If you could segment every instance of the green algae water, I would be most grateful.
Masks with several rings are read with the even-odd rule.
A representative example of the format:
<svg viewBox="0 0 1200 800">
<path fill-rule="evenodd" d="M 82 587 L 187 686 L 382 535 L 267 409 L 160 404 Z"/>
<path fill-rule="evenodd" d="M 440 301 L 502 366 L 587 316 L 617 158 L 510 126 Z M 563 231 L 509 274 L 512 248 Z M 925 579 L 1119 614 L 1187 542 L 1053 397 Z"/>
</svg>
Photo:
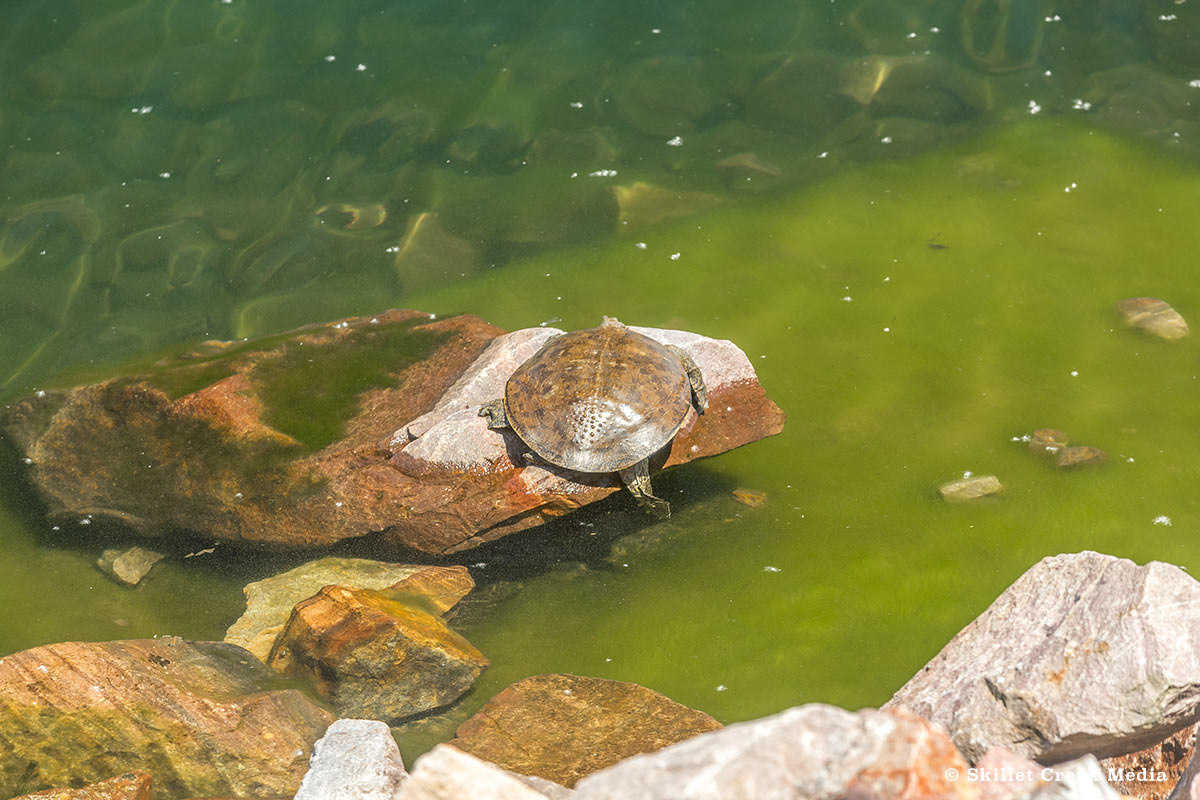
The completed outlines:
<svg viewBox="0 0 1200 800">
<path fill-rule="evenodd" d="M 409 763 L 509 682 L 559 670 L 637 682 L 731 723 L 817 700 L 854 708 L 880 704 L 1026 568 L 1044 556 L 1084 549 L 1200 567 L 1196 341 L 1163 341 L 1123 327 L 1113 308 L 1122 297 L 1161 296 L 1195 324 L 1200 317 L 1198 198 L 1200 19 L 1188 5 L 1147 2 L 1114 12 L 1002 2 L 572 3 L 292 3 L 18 0 L 0 8 L 0 399 L 95 377 L 202 340 L 269 336 L 299 325 L 407 306 L 437 314 L 474 313 L 504 327 L 592 327 L 607 313 L 632 324 L 683 328 L 738 343 L 789 420 L 782 435 L 654 478 L 675 513 L 663 523 L 645 517 L 623 493 L 535 533 L 516 535 L 463 557 L 481 586 L 451 623 L 493 662 L 472 693 L 446 715 L 400 731 Z M 170 635 L 217 640 L 242 610 L 241 586 L 313 555 L 238 552 L 211 542 L 181 542 L 136 590 L 118 587 L 93 567 L 101 548 L 132 540 L 127 532 L 88 524 L 51 529 L 25 479 L 19 452 L 0 458 L 0 655 L 49 642 Z M 1029 451 L 1021 437 L 1049 426 L 1108 453 L 1105 465 L 1064 472 Z M 998 475 L 1006 492 L 991 503 L 946 505 L 936 487 L 967 472 Z M 732 499 L 739 487 L 767 494 L 756 509 Z"/>
</svg>

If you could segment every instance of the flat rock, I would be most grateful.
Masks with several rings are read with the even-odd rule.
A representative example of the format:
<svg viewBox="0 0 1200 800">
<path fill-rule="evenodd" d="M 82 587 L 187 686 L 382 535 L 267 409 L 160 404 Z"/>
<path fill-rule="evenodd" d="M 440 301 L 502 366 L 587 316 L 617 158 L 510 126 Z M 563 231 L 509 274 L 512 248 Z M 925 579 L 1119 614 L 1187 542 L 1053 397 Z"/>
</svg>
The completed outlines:
<svg viewBox="0 0 1200 800">
<path fill-rule="evenodd" d="M 580 780 L 576 786 L 576 800 L 608 800 L 612 798 L 671 798 L 675 800 L 789 800 L 803 798 L 975 798 L 974 784 L 958 777 L 967 775 L 967 764 L 943 732 L 926 721 L 903 712 L 890 712 L 867 709 L 854 713 L 823 704 L 809 704 L 758 720 L 730 725 L 721 730 L 699 735 L 651 754 L 635 756 Z"/>
<path fill-rule="evenodd" d="M 1105 452 L 1099 448 L 1083 445 L 1072 445 L 1060 449 L 1057 453 L 1055 459 L 1055 466 L 1061 469 L 1070 469 L 1087 466 L 1097 466 L 1103 464 L 1107 457 Z"/>
<path fill-rule="evenodd" d="M 294 800 L 398 800 L 403 783 L 407 776 L 398 746 L 387 725 L 379 721 L 354 719 L 339 719 L 332 724 L 315 744 L 310 764 Z"/>
<path fill-rule="evenodd" d="M 136 770 L 78 788 L 67 788 L 51 789 L 23 796 L 13 800 L 28 800 L 32 798 L 39 800 L 152 800 L 152 777 L 144 772 Z"/>
<path fill-rule="evenodd" d="M 722 727 L 713 717 L 678 703 L 649 689 L 633 683 L 565 674 L 533 676 L 514 683 L 486 703 L 475 715 L 461 725 L 450 743 L 461 750 L 515 772 L 537 776 L 568 787 L 586 775 L 612 765 L 629 756 L 656 751 L 697 734 Z"/>
<path fill-rule="evenodd" d="M 1120 300 L 1117 304 L 1118 311 L 1127 324 L 1145 330 L 1153 335 L 1172 340 L 1182 338 L 1188 335 L 1189 331 L 1188 325 L 1182 316 L 1166 302 L 1157 298 L 1140 297 Z"/>
<path fill-rule="evenodd" d="M 615 475 L 582 475 L 514 463 L 510 435 L 488 429 L 476 412 L 481 403 L 499 396 L 510 373 L 556 330 L 540 327 L 508 334 L 473 316 L 437 320 L 419 311 L 396 311 L 308 327 L 256 342 L 217 342 L 135 374 L 70 389 L 39 392 L 0 412 L 0 427 L 29 460 L 31 477 L 55 522 L 110 520 L 152 537 L 185 532 L 208 539 L 285 547 L 317 547 L 371 534 L 387 543 L 438 554 L 466 549 L 540 524 L 621 489 Z M 709 413 L 686 420 L 659 469 L 714 455 L 779 432 L 785 416 L 765 395 L 747 358 L 735 345 L 684 332 L 634 328 L 687 349 L 704 373 L 710 396 Z"/>
<path fill-rule="evenodd" d="M 297 604 L 270 654 L 268 664 L 287 675 L 309 679 L 342 715 L 392 722 L 455 702 L 469 689 L 488 664 L 487 659 L 465 639 L 449 629 L 441 619 L 420 608 L 397 601 L 373 590 L 328 586 L 309 599 Z"/>
<path fill-rule="evenodd" d="M 884 708 L 904 708 L 944 727 L 967 758 L 979 759 L 989 747 L 999 745 L 1044 763 L 1064 761 L 1087 752 L 1103 757 L 1132 753 L 1160 741 L 1200 718 L 1200 662 L 1194 657 L 1200 644 L 1200 584 L 1179 568 L 1156 561 L 1139 567 L 1130 560 L 1089 552 L 1045 558 L 1020 577 L 992 605 L 951 640 L 935 658 L 897 692 Z"/>
<path fill-rule="evenodd" d="M 467 569 L 461 566 L 432 566 L 400 564 L 358 558 L 324 557 L 244 586 L 247 607 L 242 616 L 229 627 L 223 640 L 244 647 L 265 662 L 275 642 L 297 603 L 314 595 L 326 585 L 382 590 L 385 594 L 402 595 L 416 602 L 423 601 L 439 614 L 449 610 L 475 586 Z"/>
<path fill-rule="evenodd" d="M 953 503 L 967 502 L 978 498 L 1000 494 L 1003 490 L 1003 486 L 997 477 L 993 475 L 983 475 L 966 477 L 941 485 L 938 490 L 945 501 Z"/>
<path fill-rule="evenodd" d="M 104 550 L 97 562 L 98 568 L 118 581 L 130 586 L 137 585 L 159 561 L 163 560 L 166 555 L 137 546 L 125 550 L 113 549 Z"/>
<path fill-rule="evenodd" d="M 549 789 L 539 790 L 495 765 L 461 751 L 447 744 L 440 744 L 416 760 L 413 771 L 404 785 L 401 800 L 535 800 L 540 800 L 561 795 Z"/>
<path fill-rule="evenodd" d="M 155 792 L 165 797 L 244 796 L 291 796 L 299 786 L 313 743 L 334 719 L 296 690 L 278 690 L 279 678 L 244 649 L 224 643 L 187 641 L 170 636 L 162 639 L 45 645 L 0 658 L 0 796 L 11 796 L 36 790 L 98 782 L 137 768 L 154 776 Z"/>
</svg>

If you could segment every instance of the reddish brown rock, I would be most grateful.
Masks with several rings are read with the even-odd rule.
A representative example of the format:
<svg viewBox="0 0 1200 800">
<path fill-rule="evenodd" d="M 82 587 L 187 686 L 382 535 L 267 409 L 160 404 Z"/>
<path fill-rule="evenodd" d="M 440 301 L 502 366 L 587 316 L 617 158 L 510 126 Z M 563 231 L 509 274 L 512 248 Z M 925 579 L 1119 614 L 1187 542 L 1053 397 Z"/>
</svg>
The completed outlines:
<svg viewBox="0 0 1200 800">
<path fill-rule="evenodd" d="M 1086 466 L 1096 466 L 1104 463 L 1106 459 L 1106 453 L 1102 450 L 1089 446 L 1069 446 L 1059 450 L 1055 459 L 1055 466 L 1064 469 L 1069 469 Z"/>
<path fill-rule="evenodd" d="M 366 718 L 390 722 L 441 707 L 455 701 L 467 691 L 488 664 L 487 659 L 465 639 L 448 628 L 440 618 L 372 590 L 327 586 L 314 596 L 296 605 L 267 662 L 282 673 L 311 680 L 321 695 L 329 699 L 342 716 Z"/>
<path fill-rule="evenodd" d="M 564 674 L 532 676 L 509 686 L 458 728 L 452 745 L 479 758 L 518 773 L 537 776 L 570 787 L 582 777 L 634 755 L 656 751 L 694 735 L 722 727 L 708 714 L 691 709 L 647 688 L 632 683 Z"/>
<path fill-rule="evenodd" d="M 1103 759 L 1100 763 L 1112 786 L 1123 795 L 1142 800 L 1165 800 L 1179 782 L 1194 752 L 1198 725 L 1193 724 L 1167 737 L 1164 741 L 1137 752 L 1126 755 Z"/>
<path fill-rule="evenodd" d="M 185 531 L 217 540 L 310 548 L 375 533 L 388 542 L 437 554 L 463 550 L 542 523 L 621 489 L 615 475 L 583 475 L 513 464 L 512 444 L 475 414 L 481 403 L 499 396 L 509 374 L 555 330 L 538 328 L 496 338 L 502 331 L 470 315 L 438 321 L 417 311 L 393 311 L 307 328 L 254 343 L 212 344 L 186 358 L 164 362 L 133 376 L 26 398 L 0 414 L 0 424 L 30 462 L 31 476 L 58 525 L 114 519 L 150 536 Z M 636 329 L 687 350 L 704 373 L 711 399 L 708 414 L 689 418 L 656 469 L 720 453 L 781 431 L 785 416 L 765 395 L 748 360 L 735 345 L 679 331 Z"/>
<path fill-rule="evenodd" d="M 65 788 L 51 789 L 23 796 L 13 800 L 29 800 L 34 797 L 40 800 L 152 800 L 152 777 L 144 772 L 136 770 L 79 788 Z"/>
<path fill-rule="evenodd" d="M 156 792 L 165 797 L 293 795 L 301 782 L 313 744 L 334 718 L 295 690 L 264 690 L 278 684 L 278 677 L 244 649 L 223 643 L 187 641 L 172 637 L 162 639 L 45 645 L 0 658 L 0 796 L 99 781 L 138 768 L 154 776 Z"/>
<path fill-rule="evenodd" d="M 1029 451 L 1037 453 L 1047 452 L 1055 453 L 1066 447 L 1069 443 L 1069 438 L 1067 434 L 1055 429 L 1043 428 L 1034 431 L 1029 442 Z"/>
</svg>

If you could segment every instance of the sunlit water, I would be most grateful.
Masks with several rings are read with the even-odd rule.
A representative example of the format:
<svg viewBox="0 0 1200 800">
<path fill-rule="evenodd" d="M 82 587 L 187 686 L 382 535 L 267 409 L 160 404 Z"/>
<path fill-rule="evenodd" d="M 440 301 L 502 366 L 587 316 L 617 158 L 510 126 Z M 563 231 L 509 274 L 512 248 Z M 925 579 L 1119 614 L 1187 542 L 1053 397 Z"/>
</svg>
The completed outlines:
<svg viewBox="0 0 1200 800">
<path fill-rule="evenodd" d="M 817 699 L 852 707 L 879 704 L 1032 562 L 1082 548 L 1197 567 L 1197 344 L 1157 340 L 1122 327 L 1112 306 L 1122 297 L 1157 295 L 1200 322 L 1196 275 L 1200 62 L 1190 47 L 1200 22 L 1190 4 L 1146 3 L 1115 12 L 1023 2 L 909 3 L 502 3 L 66 2 L 6 2 L 0 16 L 0 383 L 7 399 L 206 337 L 238 338 L 390 307 L 474 313 L 505 327 L 591 327 L 606 313 L 633 324 L 684 328 L 739 343 L 789 420 L 781 436 L 654 478 L 675 514 L 657 523 L 620 495 L 538 534 L 522 534 L 465 557 L 481 587 L 454 623 L 493 663 L 449 720 L 428 722 L 401 735 L 409 760 L 506 684 L 531 674 L 560 671 L 635 681 L 731 722 Z M 49 530 L 11 452 L 4 456 L 0 507 L 0 654 L 52 641 L 172 635 L 218 639 L 242 610 L 241 586 L 305 557 L 218 552 L 184 559 L 212 543 L 185 543 L 136 590 L 117 587 L 93 567 L 100 548 L 122 538 L 121 531 Z M 1109 454 L 1104 466 L 1061 473 L 1018 440 L 1038 427 L 1057 427 Z M 967 472 L 997 474 L 1007 489 L 997 501 L 950 507 L 935 488 Z M 735 487 L 767 492 L 761 509 L 734 502 Z"/>
</svg>

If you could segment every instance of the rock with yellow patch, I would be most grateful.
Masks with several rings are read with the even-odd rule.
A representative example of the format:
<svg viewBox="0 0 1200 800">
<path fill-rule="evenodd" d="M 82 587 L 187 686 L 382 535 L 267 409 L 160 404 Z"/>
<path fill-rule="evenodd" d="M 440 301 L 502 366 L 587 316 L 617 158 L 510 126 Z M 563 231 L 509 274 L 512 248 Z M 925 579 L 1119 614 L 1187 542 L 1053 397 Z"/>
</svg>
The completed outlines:
<svg viewBox="0 0 1200 800">
<path fill-rule="evenodd" d="M 1118 311 L 1128 325 L 1140 328 L 1158 337 L 1171 340 L 1183 338 L 1189 334 L 1189 328 L 1183 317 L 1172 307 L 1164 301 L 1158 298 L 1140 297 L 1121 300 L 1117 304 Z"/>
<path fill-rule="evenodd" d="M 1195 721 L 1200 704 L 1200 663 L 1194 655 L 1200 648 L 1200 583 L 1179 568 L 1159 561 L 1140 566 L 1129 560 L 1088 551 L 1045 558 L 1022 575 L 992 605 L 951 640 L 934 659 L 896 693 L 884 708 L 905 708 L 942 726 L 970 761 L 977 761 L 989 747 L 999 745 L 1045 764 L 1061 762 L 1089 752 L 1101 758 L 1137 752 Z"/>
<path fill-rule="evenodd" d="M 341 715 L 391 722 L 448 705 L 464 694 L 488 665 L 487 659 L 461 636 L 449 629 L 439 617 L 373 590 L 326 586 L 316 595 L 296 605 L 269 658 L 268 664 L 287 675 L 312 680 L 318 692 L 329 700 Z"/>
</svg>

